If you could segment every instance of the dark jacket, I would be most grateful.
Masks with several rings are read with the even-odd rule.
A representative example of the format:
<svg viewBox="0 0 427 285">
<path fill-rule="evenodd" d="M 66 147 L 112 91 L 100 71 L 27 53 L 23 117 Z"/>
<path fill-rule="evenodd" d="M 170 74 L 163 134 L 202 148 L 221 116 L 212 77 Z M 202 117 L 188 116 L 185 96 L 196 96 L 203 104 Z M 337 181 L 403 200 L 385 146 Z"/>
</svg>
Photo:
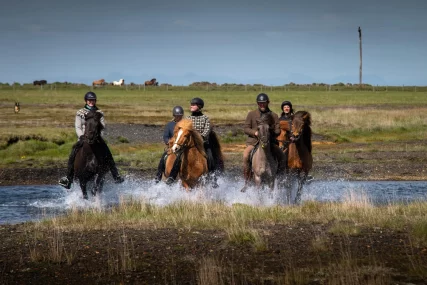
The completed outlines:
<svg viewBox="0 0 427 285">
<path fill-rule="evenodd" d="M 163 139 L 165 144 L 168 144 L 169 140 L 173 137 L 174 133 L 174 130 L 176 123 L 173 119 L 173 121 L 167 123 L 164 130 Z"/>
<path fill-rule="evenodd" d="M 246 141 L 247 146 L 248 145 L 255 145 L 258 141 L 256 137 L 255 138 L 255 133 L 257 130 L 257 119 L 260 119 L 261 115 L 261 112 L 258 108 L 257 110 L 251 111 L 248 114 L 245 121 L 244 126 L 244 133 L 249 136 L 248 137 Z M 268 110 L 271 114 L 273 120 L 270 125 L 271 133 L 272 137 L 276 138 L 280 133 L 280 130 L 279 119 L 277 114 L 273 112 Z"/>
</svg>

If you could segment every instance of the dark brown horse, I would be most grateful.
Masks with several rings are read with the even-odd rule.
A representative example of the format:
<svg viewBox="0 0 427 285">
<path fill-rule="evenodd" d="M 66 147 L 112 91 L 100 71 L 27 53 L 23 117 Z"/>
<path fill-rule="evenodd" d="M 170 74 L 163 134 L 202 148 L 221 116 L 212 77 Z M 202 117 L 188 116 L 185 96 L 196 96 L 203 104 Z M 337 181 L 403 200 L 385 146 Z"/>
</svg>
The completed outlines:
<svg viewBox="0 0 427 285">
<path fill-rule="evenodd" d="M 297 191 L 295 197 L 294 203 L 300 203 L 303 185 L 306 181 L 308 174 L 312 167 L 313 160 L 312 155 L 311 128 L 311 114 L 305 111 L 297 111 L 293 117 L 291 125 L 286 121 L 280 121 L 281 134 L 278 137 L 279 145 L 287 155 L 288 159 L 288 167 L 286 171 L 284 185 L 287 192 L 287 200 L 289 204 L 291 201 L 292 185 L 294 180 L 297 179 L 298 183 Z"/>
<path fill-rule="evenodd" d="M 200 178 L 204 175 L 208 173 L 207 159 L 203 144 L 203 140 L 198 131 L 193 128 L 192 121 L 188 119 L 184 119 L 177 123 L 174 130 L 174 134 L 169 143 L 168 157 L 166 161 L 166 165 L 165 176 L 168 177 L 176 159 L 177 155 L 181 155 L 181 166 L 179 172 L 179 176 L 181 179 L 182 185 L 187 191 L 199 185 L 202 181 Z"/>
<path fill-rule="evenodd" d="M 95 184 L 91 192 L 93 196 L 102 191 L 104 181 L 104 177 L 109 168 L 106 161 L 102 161 L 98 158 L 105 156 L 98 152 L 102 152 L 102 147 L 99 147 L 99 141 L 103 127 L 101 123 L 102 113 L 98 112 L 89 112 L 85 117 L 85 132 L 82 146 L 77 152 L 74 164 L 74 170 L 75 176 L 78 180 L 83 194 L 84 199 L 88 199 L 87 188 L 87 183 L 92 180 L 95 180 Z"/>
<path fill-rule="evenodd" d="M 145 81 L 144 85 L 147 86 L 158 86 L 159 83 L 155 80 L 157 79 L 155 78 L 152 79 L 148 81 Z"/>
</svg>

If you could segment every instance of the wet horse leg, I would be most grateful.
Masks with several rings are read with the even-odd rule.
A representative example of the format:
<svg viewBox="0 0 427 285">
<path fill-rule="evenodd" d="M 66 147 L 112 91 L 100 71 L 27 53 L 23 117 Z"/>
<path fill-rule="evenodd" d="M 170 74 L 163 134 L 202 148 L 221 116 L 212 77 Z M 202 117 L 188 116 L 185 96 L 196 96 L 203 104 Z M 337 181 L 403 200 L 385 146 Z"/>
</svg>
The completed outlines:
<svg viewBox="0 0 427 285">
<path fill-rule="evenodd" d="M 297 175 L 298 179 L 298 187 L 295 199 L 295 204 L 300 204 L 301 201 L 302 189 L 304 185 L 307 178 L 307 172 L 299 170 Z"/>
<path fill-rule="evenodd" d="M 85 181 L 80 180 L 82 181 L 79 181 L 81 190 L 82 190 L 83 198 L 87 200 L 88 199 L 87 188 L 87 183 L 86 179 Z"/>
<path fill-rule="evenodd" d="M 93 189 L 92 191 L 92 195 L 95 196 L 96 196 L 97 193 L 101 193 L 103 188 L 104 180 L 105 180 L 104 177 L 105 177 L 104 174 L 98 174 L 95 180 L 95 184 Z"/>
</svg>

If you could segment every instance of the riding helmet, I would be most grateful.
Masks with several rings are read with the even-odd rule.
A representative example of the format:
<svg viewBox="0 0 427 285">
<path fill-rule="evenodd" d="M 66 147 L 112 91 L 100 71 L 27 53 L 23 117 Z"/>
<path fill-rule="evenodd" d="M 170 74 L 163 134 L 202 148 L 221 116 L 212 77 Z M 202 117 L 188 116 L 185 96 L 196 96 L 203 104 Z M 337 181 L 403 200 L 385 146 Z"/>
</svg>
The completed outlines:
<svg viewBox="0 0 427 285">
<path fill-rule="evenodd" d="M 264 102 L 270 103 L 268 102 L 270 102 L 269 99 L 268 95 L 264 93 L 260 93 L 257 97 L 256 99 L 257 103 Z"/>
<path fill-rule="evenodd" d="M 293 113 L 293 109 L 292 104 L 290 101 L 283 101 L 281 105 L 281 110 L 283 110 L 283 108 L 286 104 L 287 105 L 290 107 L 290 113 Z"/>
<path fill-rule="evenodd" d="M 201 98 L 195 97 L 197 98 L 193 98 L 190 102 L 190 104 L 194 104 L 198 105 L 201 110 L 204 106 L 204 102 Z"/>
<path fill-rule="evenodd" d="M 97 97 L 95 93 L 90 91 L 91 92 L 87 92 L 84 97 L 85 102 L 86 101 L 89 100 L 97 100 Z"/>
<path fill-rule="evenodd" d="M 182 107 L 180 106 L 175 106 L 173 109 L 173 116 L 180 116 L 178 115 L 182 116 L 184 115 L 184 111 Z"/>
</svg>

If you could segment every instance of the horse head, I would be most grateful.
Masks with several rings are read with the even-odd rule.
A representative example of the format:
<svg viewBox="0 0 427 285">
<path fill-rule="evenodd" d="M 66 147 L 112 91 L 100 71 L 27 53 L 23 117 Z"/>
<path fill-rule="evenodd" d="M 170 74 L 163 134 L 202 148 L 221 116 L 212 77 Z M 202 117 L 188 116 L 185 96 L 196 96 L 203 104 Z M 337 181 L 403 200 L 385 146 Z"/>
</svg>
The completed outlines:
<svg viewBox="0 0 427 285">
<path fill-rule="evenodd" d="M 99 112 L 93 111 L 92 111 L 85 115 L 85 129 L 84 138 L 87 143 L 92 144 L 96 143 L 101 134 L 101 132 L 103 128 L 101 121 L 102 116 L 103 118 L 103 114 Z"/>
<path fill-rule="evenodd" d="M 269 121 L 270 120 L 269 116 L 262 116 L 261 118 L 257 120 L 257 123 L 258 137 L 261 147 L 264 148 L 269 145 L 270 140 Z"/>
<path fill-rule="evenodd" d="M 309 113 L 305 111 L 300 111 L 296 112 L 292 121 L 291 132 L 291 140 L 295 142 L 299 140 L 303 134 L 304 131 L 307 127 L 310 128 L 311 122 L 311 118 L 310 113 Z M 311 132 L 310 135 L 311 137 Z"/>
</svg>

